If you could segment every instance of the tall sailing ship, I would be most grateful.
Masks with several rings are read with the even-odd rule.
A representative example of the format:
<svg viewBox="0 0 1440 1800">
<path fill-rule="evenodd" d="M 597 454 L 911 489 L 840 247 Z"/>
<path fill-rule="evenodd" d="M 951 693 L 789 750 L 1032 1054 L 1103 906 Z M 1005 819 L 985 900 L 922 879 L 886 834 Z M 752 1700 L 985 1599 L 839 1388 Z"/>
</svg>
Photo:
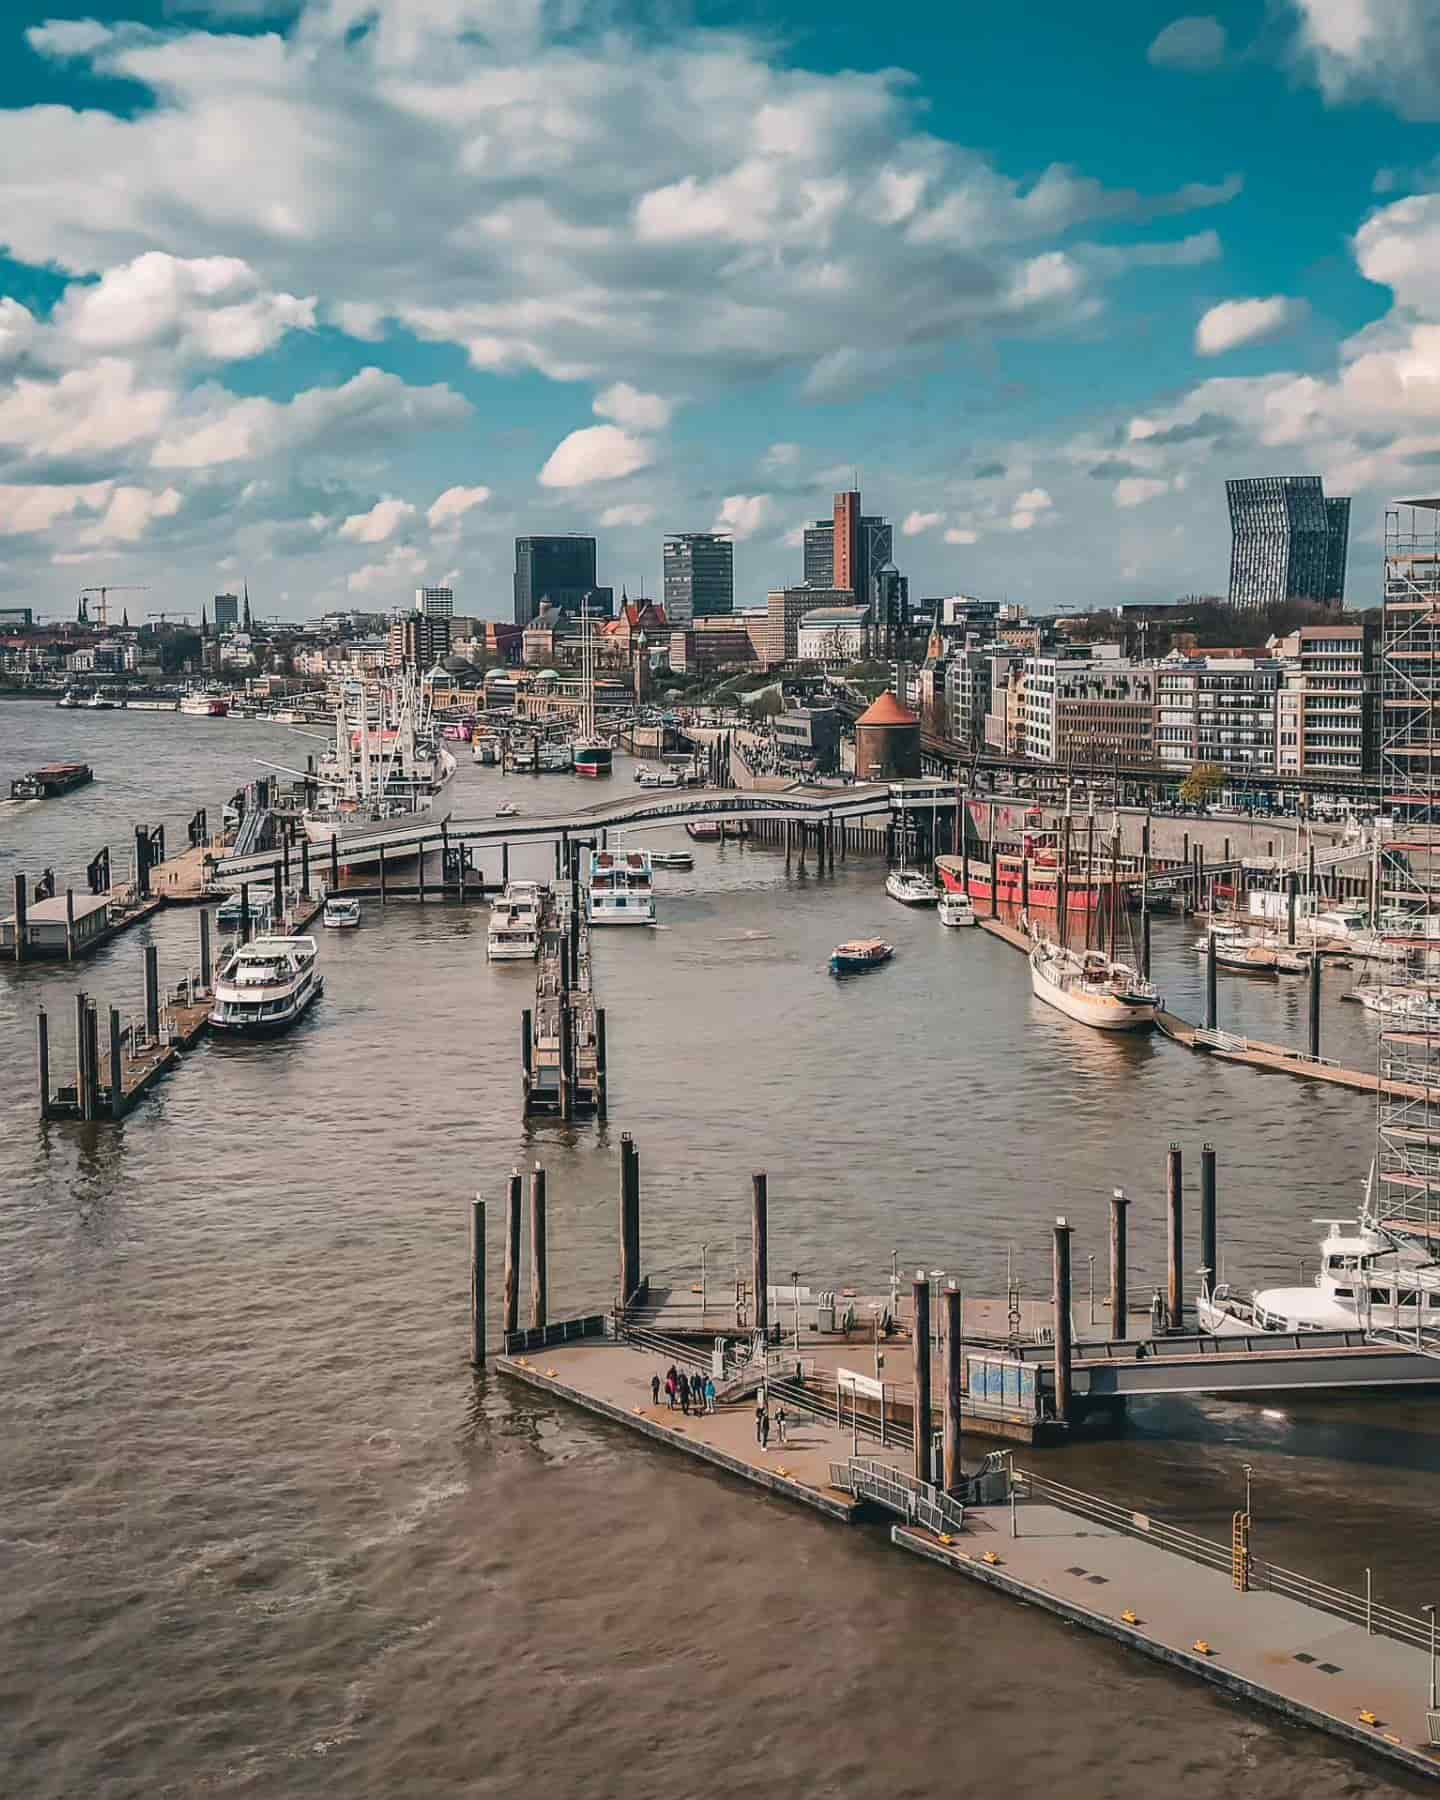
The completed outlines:
<svg viewBox="0 0 1440 1800">
<path fill-rule="evenodd" d="M 610 744 L 600 736 L 597 726 L 595 698 L 595 651 L 592 618 L 587 604 L 582 615 L 582 701 L 573 748 L 573 767 L 576 775 L 591 778 L 607 776 L 612 772 L 613 756 Z"/>
<path fill-rule="evenodd" d="M 438 825 L 449 817 L 456 759 L 435 734 L 426 692 L 411 670 L 381 683 L 377 695 L 361 681 L 343 684 L 336 709 L 334 746 L 320 758 L 316 773 L 316 799 L 303 820 L 310 841 L 327 845 L 334 836 L 343 845 L 377 825 L 402 820 Z"/>
<path fill-rule="evenodd" d="M 1124 964 L 1116 962 L 1100 950 L 1074 950 L 1044 939 L 1035 944 L 1030 957 L 1032 988 L 1035 996 L 1078 1022 L 1109 1031 L 1146 1029 L 1154 1024 L 1160 1001 L 1155 985 Z"/>
</svg>

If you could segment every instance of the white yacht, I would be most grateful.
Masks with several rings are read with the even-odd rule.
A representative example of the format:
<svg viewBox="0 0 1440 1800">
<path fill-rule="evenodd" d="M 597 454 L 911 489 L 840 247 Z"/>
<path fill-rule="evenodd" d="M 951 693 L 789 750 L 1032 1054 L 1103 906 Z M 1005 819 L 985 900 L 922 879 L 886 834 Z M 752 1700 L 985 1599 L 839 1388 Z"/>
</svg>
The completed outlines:
<svg viewBox="0 0 1440 1800">
<path fill-rule="evenodd" d="M 938 905 L 938 916 L 942 924 L 951 927 L 973 927 L 979 923 L 974 906 L 967 894 L 948 890 L 941 893 Z"/>
<path fill-rule="evenodd" d="M 1415 1251 L 1402 1249 L 1386 1234 L 1374 1228 L 1362 1220 L 1319 1220 L 1326 1229 L 1320 1247 L 1320 1268 L 1309 1285 L 1256 1289 L 1247 1300 L 1236 1294 L 1228 1282 L 1212 1286 L 1205 1280 L 1196 1302 L 1196 1316 L 1202 1330 L 1216 1336 L 1235 1336 L 1266 1332 L 1354 1330 L 1391 1335 L 1397 1332 L 1440 1329 L 1440 1268 Z"/>
<path fill-rule="evenodd" d="M 656 918 L 651 855 L 646 850 L 616 851 L 592 851 L 589 861 L 587 916 L 591 925 L 654 925 Z"/>
<path fill-rule="evenodd" d="M 326 900 L 322 921 L 323 926 L 328 929 L 352 929 L 361 926 L 361 905 L 358 899 L 333 897 Z"/>
<path fill-rule="evenodd" d="M 671 765 L 664 765 L 660 767 L 644 767 L 637 772 L 635 780 L 642 789 L 676 789 L 685 787 L 687 779 L 685 769 Z"/>
<path fill-rule="evenodd" d="M 927 906 L 937 904 L 940 898 L 940 889 L 923 870 L 909 867 L 902 867 L 889 872 L 885 884 L 887 895 L 909 906 Z"/>
<path fill-rule="evenodd" d="M 527 880 L 509 883 L 500 898 L 492 906 L 487 933 L 486 953 L 489 960 L 534 960 L 538 954 L 540 941 L 540 885 Z"/>
<path fill-rule="evenodd" d="M 313 936 L 294 937 L 262 937 L 233 950 L 217 973 L 210 1022 L 215 1030 L 241 1036 L 268 1036 L 280 1034 L 296 1022 L 323 990 L 323 979 L 315 968 L 317 945 Z"/>
<path fill-rule="evenodd" d="M 1365 1008 L 1381 1017 L 1413 1025 L 1418 1029 L 1428 1031 L 1440 1030 L 1440 998 L 1433 989 L 1381 983 L 1372 985 L 1362 983 L 1353 990 L 1353 997 Z"/>
<path fill-rule="evenodd" d="M 569 743 L 545 741 L 538 746 L 538 772 L 572 772 L 574 765 L 573 746 Z"/>
<path fill-rule="evenodd" d="M 363 837 L 377 825 L 405 819 L 438 827 L 450 814 L 450 786 L 457 760 L 436 736 L 430 716 L 429 693 L 410 672 L 381 683 L 377 698 L 359 680 L 343 684 L 336 711 L 334 747 L 319 758 L 316 803 L 304 816 L 305 831 L 312 842 L 327 846 L 334 836 L 343 844 Z"/>
<path fill-rule="evenodd" d="M 1113 961 L 1098 950 L 1073 951 L 1041 938 L 1031 952 L 1032 989 L 1035 996 L 1076 1021 L 1104 1030 L 1135 1030 L 1152 1026 L 1160 1003 L 1156 987 L 1126 965 Z"/>
</svg>

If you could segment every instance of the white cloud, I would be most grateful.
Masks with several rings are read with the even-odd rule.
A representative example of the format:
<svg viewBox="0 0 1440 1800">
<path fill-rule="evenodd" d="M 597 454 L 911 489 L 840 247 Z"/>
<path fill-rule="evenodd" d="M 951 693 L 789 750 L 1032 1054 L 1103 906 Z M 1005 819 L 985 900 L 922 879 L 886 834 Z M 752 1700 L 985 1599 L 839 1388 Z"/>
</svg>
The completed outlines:
<svg viewBox="0 0 1440 1800">
<path fill-rule="evenodd" d="M 638 527 L 648 523 L 653 516 L 653 507 L 642 503 L 623 503 L 603 509 L 599 523 L 604 528 Z"/>
<path fill-rule="evenodd" d="M 30 28 L 24 33 L 28 45 L 37 54 L 61 59 L 91 55 L 109 42 L 114 35 L 110 28 L 92 19 L 51 20 L 40 26 Z"/>
<path fill-rule="evenodd" d="M 1378 98 L 1410 121 L 1440 120 L 1440 17 L 1430 0 L 1291 0 L 1298 18 L 1293 50 L 1295 62 L 1312 76 L 1329 102 Z"/>
<path fill-rule="evenodd" d="M 943 514 L 939 512 L 925 512 L 917 510 L 910 512 L 903 521 L 901 529 L 904 536 L 913 537 L 931 531 L 943 521 Z"/>
<path fill-rule="evenodd" d="M 1214 356 L 1242 346 L 1267 342 L 1302 323 L 1309 313 L 1305 301 L 1283 296 L 1272 297 L 1223 302 L 1209 309 L 1199 321 L 1195 334 L 1195 349 L 1199 355 Z"/>
<path fill-rule="evenodd" d="M 0 485 L 0 535 L 11 536 L 42 533 L 79 510 L 96 511 L 105 506 L 112 491 L 112 483 L 84 485 Z"/>
<path fill-rule="evenodd" d="M 768 472 L 776 472 L 793 467 L 798 462 L 800 455 L 800 445 L 788 442 L 778 442 L 771 445 L 762 460 L 762 467 Z"/>
<path fill-rule="evenodd" d="M 1113 500 L 1116 508 L 1127 509 L 1136 508 L 1170 491 L 1171 484 L 1167 479 L 1132 476 L 1118 480 L 1113 491 Z"/>
<path fill-rule="evenodd" d="M 453 486 L 439 495 L 429 508 L 426 515 L 428 523 L 432 529 L 455 523 L 473 508 L 483 504 L 491 498 L 491 489 L 486 486 L 467 487 Z"/>
<path fill-rule="evenodd" d="M 719 514 L 711 528 L 714 532 L 727 532 L 739 542 L 752 536 L 764 526 L 770 516 L 772 504 L 771 498 L 768 494 L 750 495 L 737 494 L 724 497 Z"/>
<path fill-rule="evenodd" d="M 391 547 L 382 561 L 366 565 L 348 575 L 346 582 L 347 588 L 353 593 L 389 593 L 397 599 L 426 571 L 426 558 L 412 546 L 398 545 Z"/>
<path fill-rule="evenodd" d="M 1181 16 L 1158 33 L 1147 49 L 1147 59 L 1155 66 L 1195 72 L 1213 69 L 1224 59 L 1227 41 L 1226 30 L 1215 17 L 1207 16 Z"/>
<path fill-rule="evenodd" d="M 1053 509 L 1054 503 L 1051 496 L 1044 488 L 1037 487 L 1022 492 L 1015 500 L 1009 520 L 1010 529 L 1021 532 L 1030 530 Z"/>
<path fill-rule="evenodd" d="M 106 357 L 88 367 L 68 371 L 57 380 L 17 376 L 8 392 L 0 391 L 0 446 L 14 448 L 28 457 L 67 457 L 111 454 L 149 440 L 168 422 L 176 401 L 169 386 L 142 385 L 133 366 L 124 360 Z"/>
<path fill-rule="evenodd" d="M 567 488 L 623 478 L 651 464 L 655 458 L 654 446 L 647 441 L 633 436 L 613 424 L 575 430 L 556 447 L 540 472 L 539 482 L 546 487 Z"/>
<path fill-rule="evenodd" d="M 168 487 L 159 493 L 137 486 L 120 486 L 115 488 L 100 520 L 80 532 L 77 542 L 99 546 L 111 544 L 134 544 L 145 536 L 154 520 L 172 517 L 180 511 L 183 496 L 174 487 Z"/>
<path fill-rule="evenodd" d="M 263 291 L 254 271 L 241 259 L 224 256 L 183 259 L 152 250 L 105 272 L 97 284 L 71 284 L 55 309 L 54 328 L 56 335 L 89 355 L 131 352 L 162 343 L 190 356 L 222 362 L 252 358 L 273 347 L 288 330 L 314 327 L 315 299 Z"/>
<path fill-rule="evenodd" d="M 959 527 L 953 527 L 946 530 L 944 534 L 944 540 L 947 544 L 956 545 L 972 545 L 978 542 L 978 533 L 971 529 Z"/>
<path fill-rule="evenodd" d="M 33 343 L 38 329 L 36 320 L 29 310 L 19 302 L 10 297 L 0 297 L 0 366 L 17 362 Z"/>
<path fill-rule="evenodd" d="M 668 425 L 672 411 L 672 403 L 659 395 L 643 393 L 625 382 L 618 382 L 597 395 L 593 403 L 593 410 L 597 416 L 609 419 L 624 428 L 639 432 L 661 431 Z"/>
<path fill-rule="evenodd" d="M 369 544 L 385 542 L 403 526 L 415 519 L 417 511 L 414 505 L 398 498 L 386 498 L 379 501 L 367 512 L 348 516 L 339 527 L 339 536 L 355 542 Z"/>
</svg>

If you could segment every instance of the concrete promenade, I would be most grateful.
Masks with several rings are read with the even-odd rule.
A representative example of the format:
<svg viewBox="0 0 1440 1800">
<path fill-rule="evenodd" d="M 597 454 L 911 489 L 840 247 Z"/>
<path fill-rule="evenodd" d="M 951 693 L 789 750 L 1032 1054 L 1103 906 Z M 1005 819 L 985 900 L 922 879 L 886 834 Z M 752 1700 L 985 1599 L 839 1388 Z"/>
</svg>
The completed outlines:
<svg viewBox="0 0 1440 1800">
<path fill-rule="evenodd" d="M 966 1530 L 947 1544 L 920 1528 L 894 1526 L 892 1541 L 943 1566 L 1086 1627 L 1242 1697 L 1433 1776 L 1440 1775 L 1440 1756 L 1430 1748 L 1427 1720 L 1428 1660 L 1427 1651 L 1366 1630 L 1316 1607 L 1271 1591 L 1238 1591 L 1227 1574 L 1049 1504 L 1021 1501 L 1016 1508 L 1018 1535 L 1012 1538 L 1008 1506 L 966 1508 Z"/>
</svg>

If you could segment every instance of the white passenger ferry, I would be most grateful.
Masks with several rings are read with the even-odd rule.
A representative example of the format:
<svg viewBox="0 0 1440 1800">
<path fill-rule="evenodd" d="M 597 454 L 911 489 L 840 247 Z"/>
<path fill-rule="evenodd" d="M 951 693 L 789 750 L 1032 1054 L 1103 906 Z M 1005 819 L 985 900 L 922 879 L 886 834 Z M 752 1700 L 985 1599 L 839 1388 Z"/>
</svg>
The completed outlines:
<svg viewBox="0 0 1440 1800">
<path fill-rule="evenodd" d="M 323 979 L 315 967 L 317 944 L 313 937 L 262 937 L 234 950 L 217 973 L 210 1025 L 217 1031 L 239 1036 L 274 1036 L 290 1028 L 323 991 Z"/>
<path fill-rule="evenodd" d="M 591 925 L 653 925 L 656 921 L 651 854 L 642 850 L 620 851 L 600 850 L 590 854 L 587 895 L 588 919 Z"/>
</svg>

